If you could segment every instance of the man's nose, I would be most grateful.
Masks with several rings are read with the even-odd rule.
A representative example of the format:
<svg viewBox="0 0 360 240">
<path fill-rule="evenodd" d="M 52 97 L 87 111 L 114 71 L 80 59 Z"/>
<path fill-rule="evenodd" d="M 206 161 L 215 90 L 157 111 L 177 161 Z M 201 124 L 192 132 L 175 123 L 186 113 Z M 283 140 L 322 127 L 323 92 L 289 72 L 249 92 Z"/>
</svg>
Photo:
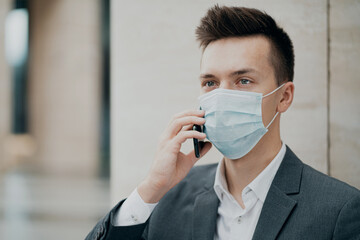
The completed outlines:
<svg viewBox="0 0 360 240">
<path fill-rule="evenodd" d="M 234 88 L 234 87 L 231 83 L 230 81 L 221 81 L 219 87 L 219 88 L 233 90 Z"/>
</svg>

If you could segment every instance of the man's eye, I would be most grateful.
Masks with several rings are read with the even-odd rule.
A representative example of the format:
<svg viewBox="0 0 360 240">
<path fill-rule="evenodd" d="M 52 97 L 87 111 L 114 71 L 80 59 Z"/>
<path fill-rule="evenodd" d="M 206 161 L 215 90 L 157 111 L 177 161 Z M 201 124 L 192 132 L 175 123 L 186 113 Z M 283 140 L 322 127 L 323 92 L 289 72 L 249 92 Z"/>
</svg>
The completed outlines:
<svg viewBox="0 0 360 240">
<path fill-rule="evenodd" d="M 251 83 L 250 80 L 246 79 L 241 79 L 240 82 L 243 86 L 244 85 Z"/>
<path fill-rule="evenodd" d="M 207 81 L 205 84 L 205 86 L 210 87 L 212 87 L 216 84 L 212 81 Z"/>
</svg>

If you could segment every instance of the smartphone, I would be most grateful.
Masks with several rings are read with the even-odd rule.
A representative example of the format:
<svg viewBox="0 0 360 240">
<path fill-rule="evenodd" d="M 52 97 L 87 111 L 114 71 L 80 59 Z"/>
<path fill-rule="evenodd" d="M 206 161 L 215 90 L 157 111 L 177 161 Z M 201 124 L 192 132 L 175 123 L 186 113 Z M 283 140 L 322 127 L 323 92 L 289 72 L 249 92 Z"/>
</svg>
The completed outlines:
<svg viewBox="0 0 360 240">
<path fill-rule="evenodd" d="M 196 158 L 200 158 L 200 151 L 203 146 L 204 142 L 202 141 L 197 140 L 199 139 L 193 138 L 194 150 Z M 193 128 L 193 130 L 200 131 L 198 132 L 203 132 L 203 127 L 199 125 L 194 125 Z"/>
</svg>

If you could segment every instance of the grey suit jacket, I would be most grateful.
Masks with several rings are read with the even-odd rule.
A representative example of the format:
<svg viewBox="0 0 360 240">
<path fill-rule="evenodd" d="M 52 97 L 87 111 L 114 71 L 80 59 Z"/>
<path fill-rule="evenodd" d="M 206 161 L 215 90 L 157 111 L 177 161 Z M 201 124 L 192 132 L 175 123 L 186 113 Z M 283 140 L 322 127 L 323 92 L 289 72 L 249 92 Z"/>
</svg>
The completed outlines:
<svg viewBox="0 0 360 240">
<path fill-rule="evenodd" d="M 327 240 L 331 239 L 356 240 L 360 239 L 360 191 L 342 182 L 325 175 L 302 163 L 287 146 L 286 154 L 272 183 L 265 201 L 254 233 L 253 240 L 271 240 L 275 239 L 292 240 L 300 239 L 309 240 Z M 193 167 L 185 179 L 167 193 L 159 203 L 146 223 L 133 226 L 121 227 L 115 227 L 112 223 L 114 212 L 120 207 L 124 200 L 117 205 L 102 219 L 98 223 L 85 239 L 136 239 L 159 240 L 213 240 L 216 229 L 217 212 L 219 201 L 214 191 L 213 186 L 217 164 Z"/>
</svg>

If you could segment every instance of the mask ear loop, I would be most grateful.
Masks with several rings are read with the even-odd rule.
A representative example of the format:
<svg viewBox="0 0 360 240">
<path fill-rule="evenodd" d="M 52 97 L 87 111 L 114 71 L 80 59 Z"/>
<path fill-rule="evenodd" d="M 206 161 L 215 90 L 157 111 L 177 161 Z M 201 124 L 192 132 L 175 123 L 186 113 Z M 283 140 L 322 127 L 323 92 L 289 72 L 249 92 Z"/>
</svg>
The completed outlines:
<svg viewBox="0 0 360 240">
<path fill-rule="evenodd" d="M 277 88 L 271 92 L 263 96 L 263 98 L 264 98 L 274 93 L 285 85 L 285 83 L 284 83 Z"/>
<path fill-rule="evenodd" d="M 273 122 L 279 113 L 280 112 L 276 112 L 275 116 L 273 118 L 270 122 L 266 127 L 267 130 L 268 128 Z"/>
<path fill-rule="evenodd" d="M 264 98 L 272 94 L 281 88 L 286 84 L 284 82 L 283 84 L 271 92 L 263 96 L 263 98 Z M 280 112 L 276 112 L 275 116 L 273 118 L 270 122 L 266 127 L 267 130 L 268 128 L 273 122 L 279 113 Z"/>
</svg>

